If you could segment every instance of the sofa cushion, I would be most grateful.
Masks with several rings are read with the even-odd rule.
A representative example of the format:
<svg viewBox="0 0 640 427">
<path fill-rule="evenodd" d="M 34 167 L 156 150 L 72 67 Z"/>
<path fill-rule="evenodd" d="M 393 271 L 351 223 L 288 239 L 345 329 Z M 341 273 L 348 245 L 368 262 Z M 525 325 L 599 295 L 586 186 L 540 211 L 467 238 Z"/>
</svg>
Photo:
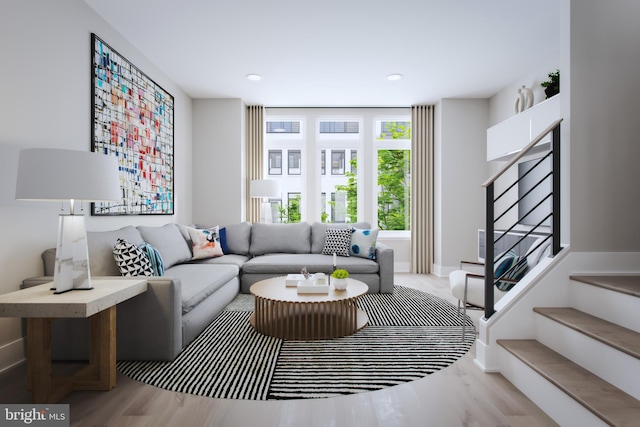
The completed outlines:
<svg viewBox="0 0 640 427">
<path fill-rule="evenodd" d="M 307 222 L 302 223 L 284 224 L 273 224 L 257 223 L 252 225 L 251 232 L 251 238 L 250 253 L 253 255 L 261 255 L 271 253 L 310 253 L 310 233 L 311 227 Z"/>
<path fill-rule="evenodd" d="M 325 244 L 322 250 L 322 254 L 329 255 L 335 254 L 339 256 L 346 257 L 350 257 L 350 249 L 352 232 L 352 228 L 339 228 L 327 227 L 326 232 Z"/>
<path fill-rule="evenodd" d="M 270 254 L 256 257 L 255 257 L 245 263 L 242 268 L 244 274 L 265 274 L 282 275 L 299 273 L 304 266 L 309 273 L 323 272 L 327 274 L 331 273 L 333 268 L 333 259 L 332 255 L 313 254 Z M 374 261 L 357 257 L 338 258 L 338 268 L 344 268 L 351 274 L 374 274 L 379 272 L 379 265 Z"/>
<path fill-rule="evenodd" d="M 181 292 L 183 314 L 188 313 L 201 302 L 210 296 L 220 288 L 239 274 L 239 269 L 236 265 L 192 264 L 178 264 L 165 271 L 165 277 L 180 279 L 182 287 L 182 294 Z"/>
<path fill-rule="evenodd" d="M 353 224 L 330 224 L 318 222 L 314 222 L 311 227 L 311 253 L 321 254 L 325 244 L 326 232 L 326 227 L 339 228 L 354 228 L 367 229 L 372 228 L 368 222 L 360 222 Z"/>
<path fill-rule="evenodd" d="M 362 229 L 354 227 L 351 237 L 351 242 L 349 250 L 351 255 L 375 260 L 375 251 L 376 241 L 379 229 Z"/>
<path fill-rule="evenodd" d="M 242 222 L 244 223 L 233 224 L 225 226 L 226 242 L 229 253 L 241 255 L 250 255 L 250 239 L 252 228 L 251 224 L 247 222 Z"/>
<path fill-rule="evenodd" d="M 165 270 L 177 264 L 190 260 L 192 256 L 189 246 L 176 224 L 170 223 L 160 227 L 140 226 L 137 227 L 143 240 L 158 249 L 164 261 Z"/>
<path fill-rule="evenodd" d="M 209 258 L 189 261 L 189 263 L 194 264 L 227 264 L 234 265 L 240 268 L 251 258 L 246 255 L 229 254 L 221 257 Z"/>
<path fill-rule="evenodd" d="M 188 227 L 188 231 L 192 242 L 192 259 L 200 259 L 218 257 L 224 255 L 220 241 L 219 228 L 220 227 L 216 226 L 208 229 L 199 229 Z"/>
<path fill-rule="evenodd" d="M 127 226 L 116 230 L 104 231 L 93 231 L 87 232 L 87 239 L 89 255 L 90 270 L 91 276 L 120 276 L 120 272 L 113 255 L 113 249 L 119 237 L 137 246 L 143 242 L 143 238 L 137 229 L 132 226 Z"/>
</svg>

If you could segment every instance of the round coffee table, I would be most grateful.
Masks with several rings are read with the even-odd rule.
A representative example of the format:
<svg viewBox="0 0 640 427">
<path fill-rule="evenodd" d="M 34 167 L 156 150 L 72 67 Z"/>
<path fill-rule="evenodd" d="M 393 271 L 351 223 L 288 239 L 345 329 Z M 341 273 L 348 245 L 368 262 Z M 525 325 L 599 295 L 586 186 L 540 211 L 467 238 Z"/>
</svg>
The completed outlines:
<svg viewBox="0 0 640 427">
<path fill-rule="evenodd" d="M 368 323 L 368 316 L 363 310 L 357 307 L 357 298 L 368 291 L 368 286 L 363 282 L 353 279 L 348 279 L 348 285 L 346 290 L 338 291 L 331 284 L 328 294 L 298 294 L 296 287 L 285 287 L 285 277 L 276 277 L 257 282 L 251 286 L 250 291 L 255 297 L 255 310 L 250 319 L 251 325 L 260 333 L 271 336 L 291 340 L 304 340 L 327 339 L 350 335 L 362 328 Z"/>
</svg>

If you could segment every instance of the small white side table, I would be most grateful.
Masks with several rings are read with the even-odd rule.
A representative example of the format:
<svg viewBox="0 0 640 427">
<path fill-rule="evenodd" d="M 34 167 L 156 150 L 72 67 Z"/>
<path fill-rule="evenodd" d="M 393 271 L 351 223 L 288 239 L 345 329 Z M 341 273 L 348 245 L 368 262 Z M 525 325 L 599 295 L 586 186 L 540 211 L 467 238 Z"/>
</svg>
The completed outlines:
<svg viewBox="0 0 640 427">
<path fill-rule="evenodd" d="M 94 288 L 90 290 L 77 290 L 55 295 L 51 289 L 53 282 L 0 295 L 0 317 L 27 317 L 27 383 L 32 392 L 32 403 L 55 403 L 74 390 L 111 390 L 116 384 L 116 305 L 121 302 L 147 291 L 147 279 L 107 279 L 92 279 Z M 71 376 L 53 378 L 51 370 L 51 322 L 57 318 L 90 318 L 90 341 L 89 364 Z"/>
</svg>

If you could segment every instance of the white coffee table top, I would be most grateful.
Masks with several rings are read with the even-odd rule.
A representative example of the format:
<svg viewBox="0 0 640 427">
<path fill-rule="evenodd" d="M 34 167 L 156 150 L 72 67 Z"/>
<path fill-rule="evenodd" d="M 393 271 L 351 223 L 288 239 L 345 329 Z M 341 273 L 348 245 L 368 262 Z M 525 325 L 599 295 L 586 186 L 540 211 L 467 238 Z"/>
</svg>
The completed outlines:
<svg viewBox="0 0 640 427">
<path fill-rule="evenodd" d="M 74 290 L 56 295 L 52 289 L 53 282 L 0 295 L 0 317 L 62 318 L 86 318 L 103 310 L 142 293 L 147 290 L 147 280 L 138 278 L 132 279 L 92 279 L 93 290 Z"/>
<path fill-rule="evenodd" d="M 250 292 L 259 297 L 271 300 L 291 302 L 319 302 L 336 301 L 354 298 L 365 294 L 368 290 L 368 286 L 361 281 L 349 278 L 347 279 L 348 283 L 346 290 L 341 291 L 335 290 L 334 286 L 330 285 L 328 294 L 299 294 L 296 287 L 287 287 L 285 284 L 286 277 L 282 276 L 268 279 L 257 282 L 250 287 Z"/>
</svg>

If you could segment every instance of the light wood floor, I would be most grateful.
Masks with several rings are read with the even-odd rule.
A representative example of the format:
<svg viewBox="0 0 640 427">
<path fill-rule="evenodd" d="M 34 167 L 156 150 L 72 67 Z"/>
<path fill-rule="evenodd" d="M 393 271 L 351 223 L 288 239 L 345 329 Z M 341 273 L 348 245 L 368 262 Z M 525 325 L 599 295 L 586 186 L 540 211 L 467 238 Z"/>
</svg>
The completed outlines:
<svg viewBox="0 0 640 427">
<path fill-rule="evenodd" d="M 473 364 L 475 345 L 470 352 L 452 365 L 423 379 L 373 392 L 335 398 L 287 401 L 250 401 L 214 399 L 167 391 L 143 384 L 118 374 L 116 388 L 109 392 L 74 392 L 61 402 L 70 404 L 71 426 L 179 426 L 183 427 L 198 426 L 260 427 L 281 426 L 346 426 L 381 427 L 394 426 L 435 426 L 439 427 L 472 426 L 484 427 L 495 426 L 556 426 L 554 422 L 499 374 L 485 374 Z M 21 366 L 0 375 L 0 403 L 30 403 L 30 397 L 27 391 L 25 369 Z M 415 288 L 429 292 L 455 303 L 448 290 L 448 280 L 428 275 L 396 274 L 396 284 Z M 483 312 L 472 309 L 468 314 L 477 322 Z"/>
</svg>

